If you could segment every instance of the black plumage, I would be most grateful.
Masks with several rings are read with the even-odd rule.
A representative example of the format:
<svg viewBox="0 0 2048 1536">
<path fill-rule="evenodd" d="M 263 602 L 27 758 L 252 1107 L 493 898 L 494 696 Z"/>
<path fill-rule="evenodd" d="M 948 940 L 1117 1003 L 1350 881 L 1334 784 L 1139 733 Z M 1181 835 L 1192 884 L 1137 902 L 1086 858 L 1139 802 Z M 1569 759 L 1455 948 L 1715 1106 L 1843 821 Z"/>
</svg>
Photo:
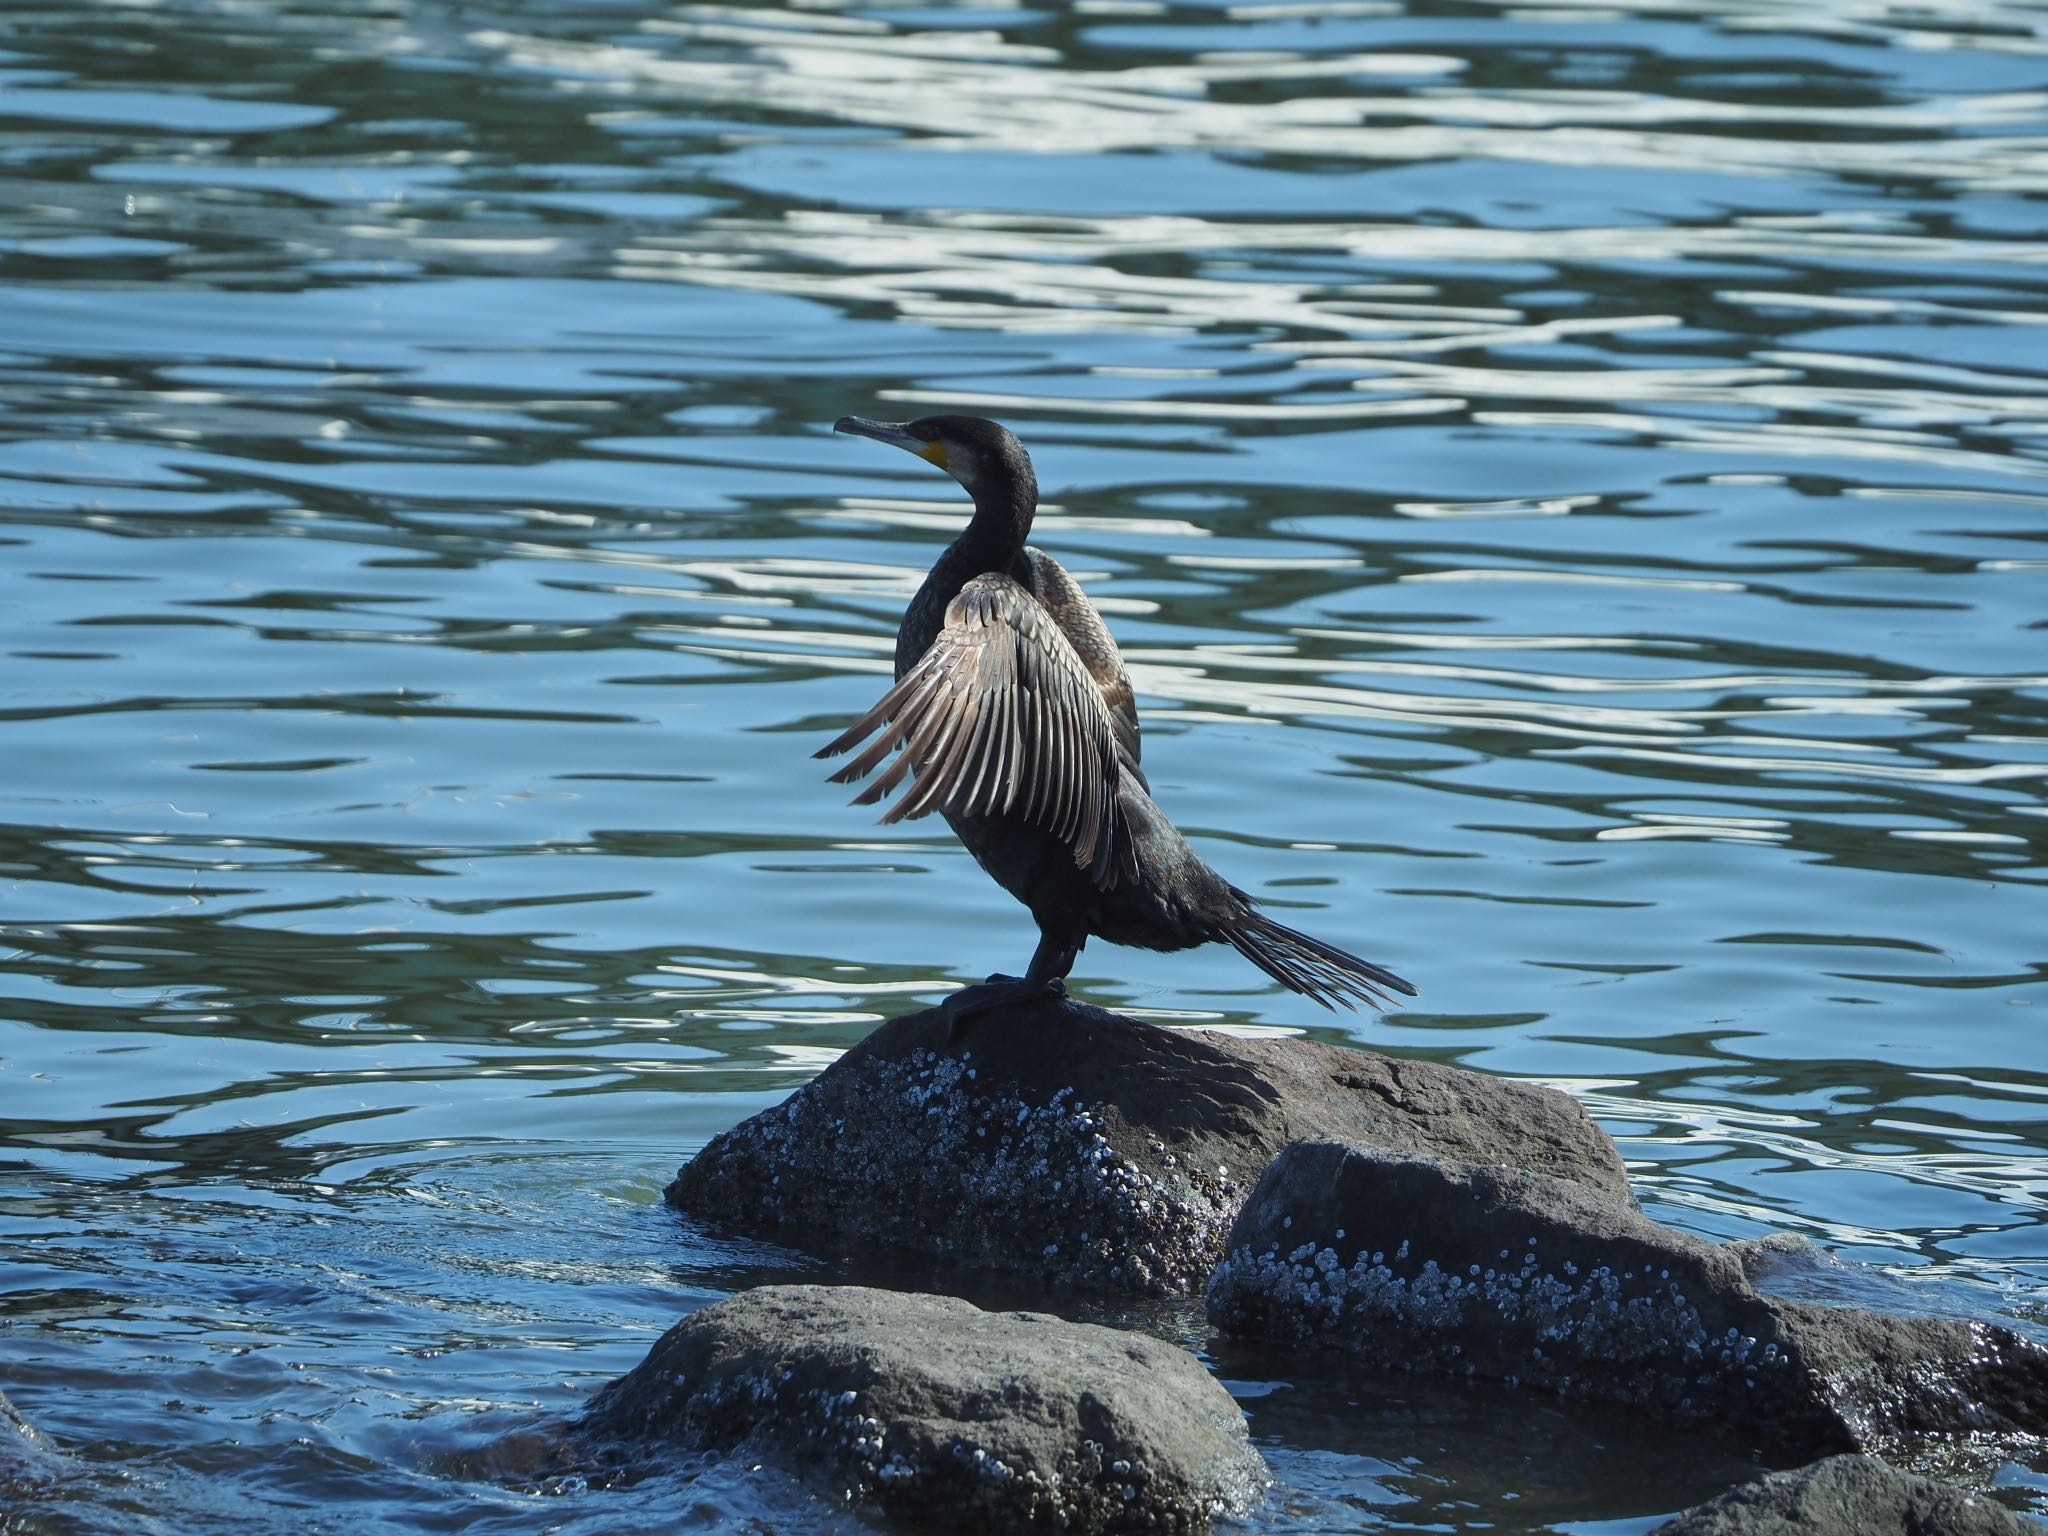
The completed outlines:
<svg viewBox="0 0 2048 1536">
<path fill-rule="evenodd" d="M 1140 764 L 1141 740 L 1133 693 L 1114 639 L 1077 584 L 1049 555 L 1026 544 L 1037 505 L 1037 482 L 1026 450 L 1006 428 L 982 418 L 946 415 L 897 424 L 842 417 L 834 429 L 894 443 L 949 471 L 972 495 L 975 511 L 966 529 L 941 555 L 906 611 L 896 644 L 895 684 L 876 705 L 817 755 L 827 757 L 862 748 L 832 779 L 849 783 L 881 770 L 855 801 L 870 805 L 902 791 L 881 818 L 887 823 L 940 811 L 984 869 L 1031 910 L 1041 937 L 1026 974 L 960 993 L 949 1006 L 956 1021 L 970 1012 L 1059 990 L 1087 937 L 1170 952 L 1208 942 L 1229 942 L 1268 975 L 1325 1005 L 1386 1004 L 1390 991 L 1414 996 L 1415 988 L 1391 971 L 1272 921 L 1198 856 L 1153 802 Z"/>
</svg>

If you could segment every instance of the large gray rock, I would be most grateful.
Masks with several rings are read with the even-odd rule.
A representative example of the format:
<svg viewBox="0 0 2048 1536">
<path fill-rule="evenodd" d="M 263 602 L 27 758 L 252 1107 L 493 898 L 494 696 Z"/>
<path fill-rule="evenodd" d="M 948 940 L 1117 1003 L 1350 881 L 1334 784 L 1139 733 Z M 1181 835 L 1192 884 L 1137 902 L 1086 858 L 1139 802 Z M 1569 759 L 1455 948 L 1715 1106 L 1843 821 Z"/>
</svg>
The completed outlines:
<svg viewBox="0 0 2048 1536">
<path fill-rule="evenodd" d="M 787 1101 L 716 1138 L 668 1186 L 668 1201 L 688 1213 L 805 1246 L 880 1240 L 956 1262 L 1057 1284 L 1173 1295 L 1198 1289 L 1216 1263 L 1244 1196 L 1280 1149 L 1301 1136 L 1335 1137 L 1396 1152 L 1513 1164 L 1581 1183 L 1629 1203 L 1624 1167 L 1611 1142 L 1567 1094 L 1475 1073 L 1308 1042 L 1167 1030 L 1077 1003 L 1050 1001 L 980 1015 L 952 1047 L 937 1009 L 888 1022 Z"/>
<path fill-rule="evenodd" d="M 2042 1527 L 1980 1493 L 1902 1472 L 1869 1455 L 1837 1455 L 1798 1470 L 1768 1475 L 1685 1512 L 1655 1529 L 1649 1536 L 2042 1536 Z"/>
<path fill-rule="evenodd" d="M 1263 1482 L 1263 1465 L 1248 1443 L 1241 1414 L 1228 1394 L 1186 1352 L 1157 1340 L 1035 1313 L 987 1313 L 959 1299 L 851 1287 L 769 1286 L 707 1306 L 665 1334 L 640 1366 L 595 1396 L 579 1428 L 579 1439 L 662 1441 L 688 1451 L 758 1448 L 896 1517 L 955 1531 L 1174 1532 L 1202 1529 L 1214 1518 L 1242 1511 Z"/>
<path fill-rule="evenodd" d="M 1243 1210 L 1209 1292 L 1209 1317 L 1225 1332 L 1325 1354 L 1332 1346 L 1375 1368 L 1437 1371 L 1513 1382 L 1736 1426 L 1773 1457 L 1892 1447 L 1929 1434 L 2038 1435 L 2048 1431 L 2048 1351 L 2002 1325 L 1793 1303 L 1759 1293 L 1745 1268 L 1745 1245 L 1717 1245 L 1663 1226 L 1607 1192 L 1519 1168 L 1438 1162 L 1324 1141 L 1293 1145 L 1270 1168 Z"/>
</svg>

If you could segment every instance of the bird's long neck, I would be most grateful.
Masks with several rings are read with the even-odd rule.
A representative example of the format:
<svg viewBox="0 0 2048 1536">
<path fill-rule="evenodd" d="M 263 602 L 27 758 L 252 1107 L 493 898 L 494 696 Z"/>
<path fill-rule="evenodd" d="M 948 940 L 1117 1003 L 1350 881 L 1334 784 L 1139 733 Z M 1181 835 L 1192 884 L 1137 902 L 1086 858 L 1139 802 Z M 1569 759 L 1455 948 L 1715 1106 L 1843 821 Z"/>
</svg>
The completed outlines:
<svg viewBox="0 0 2048 1536">
<path fill-rule="evenodd" d="M 942 552 L 906 612 L 898 638 L 895 671 L 899 678 L 925 653 L 943 625 L 946 608 L 970 579 L 987 573 L 1011 573 L 1028 538 L 1037 504 L 1037 485 L 1027 461 L 1018 475 L 1010 476 L 976 495 L 974 515 L 962 533 Z"/>
<path fill-rule="evenodd" d="M 954 562 L 962 567 L 961 585 L 976 574 L 1007 571 L 1028 540 L 1037 506 L 1037 482 L 1027 459 L 975 494 L 975 512 L 968 525 L 941 558 L 940 567 Z"/>
</svg>

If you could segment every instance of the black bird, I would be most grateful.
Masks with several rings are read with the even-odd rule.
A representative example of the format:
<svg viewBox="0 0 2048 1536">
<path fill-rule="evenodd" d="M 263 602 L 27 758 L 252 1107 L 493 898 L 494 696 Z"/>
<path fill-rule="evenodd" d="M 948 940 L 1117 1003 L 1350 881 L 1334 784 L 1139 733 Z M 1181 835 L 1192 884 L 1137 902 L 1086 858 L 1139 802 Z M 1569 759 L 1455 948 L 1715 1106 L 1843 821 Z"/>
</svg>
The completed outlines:
<svg viewBox="0 0 2048 1536">
<path fill-rule="evenodd" d="M 832 757 L 873 738 L 832 780 L 853 783 L 894 759 L 854 803 L 872 804 L 911 782 L 882 818 L 886 824 L 939 811 L 987 873 L 1030 909 L 1042 935 L 1024 978 L 997 977 L 948 1001 L 951 1022 L 993 1006 L 1064 992 L 1064 979 L 1089 936 L 1165 952 L 1227 941 L 1278 982 L 1327 1006 L 1388 1003 L 1388 991 L 1415 995 L 1412 984 L 1376 964 L 1272 921 L 1198 856 L 1152 800 L 1140 763 L 1140 733 L 1132 689 L 1114 639 L 1076 582 L 1047 553 L 1026 544 L 1037 506 L 1037 483 L 1027 452 L 1010 430 L 983 418 L 941 414 L 897 425 L 844 416 L 834 428 L 905 448 L 950 473 L 974 499 L 973 519 L 939 558 L 904 614 L 895 650 L 895 687 L 817 756 Z"/>
</svg>

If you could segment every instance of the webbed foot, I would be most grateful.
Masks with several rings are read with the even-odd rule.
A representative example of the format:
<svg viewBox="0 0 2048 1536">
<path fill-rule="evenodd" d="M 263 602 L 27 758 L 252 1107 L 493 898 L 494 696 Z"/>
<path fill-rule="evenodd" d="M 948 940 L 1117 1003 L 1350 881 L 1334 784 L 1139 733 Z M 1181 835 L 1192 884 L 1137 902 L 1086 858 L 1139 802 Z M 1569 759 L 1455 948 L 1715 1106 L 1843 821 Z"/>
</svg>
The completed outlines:
<svg viewBox="0 0 2048 1536">
<path fill-rule="evenodd" d="M 1063 978 L 1054 977 L 1047 979 L 1019 978 L 997 974 L 981 985 L 964 988 L 953 994 L 941 1004 L 941 1012 L 947 1023 L 946 1042 L 949 1048 L 960 1042 L 969 1023 L 981 1014 L 994 1008 L 1033 1001 L 1042 997 L 1064 998 L 1067 994 Z"/>
</svg>

